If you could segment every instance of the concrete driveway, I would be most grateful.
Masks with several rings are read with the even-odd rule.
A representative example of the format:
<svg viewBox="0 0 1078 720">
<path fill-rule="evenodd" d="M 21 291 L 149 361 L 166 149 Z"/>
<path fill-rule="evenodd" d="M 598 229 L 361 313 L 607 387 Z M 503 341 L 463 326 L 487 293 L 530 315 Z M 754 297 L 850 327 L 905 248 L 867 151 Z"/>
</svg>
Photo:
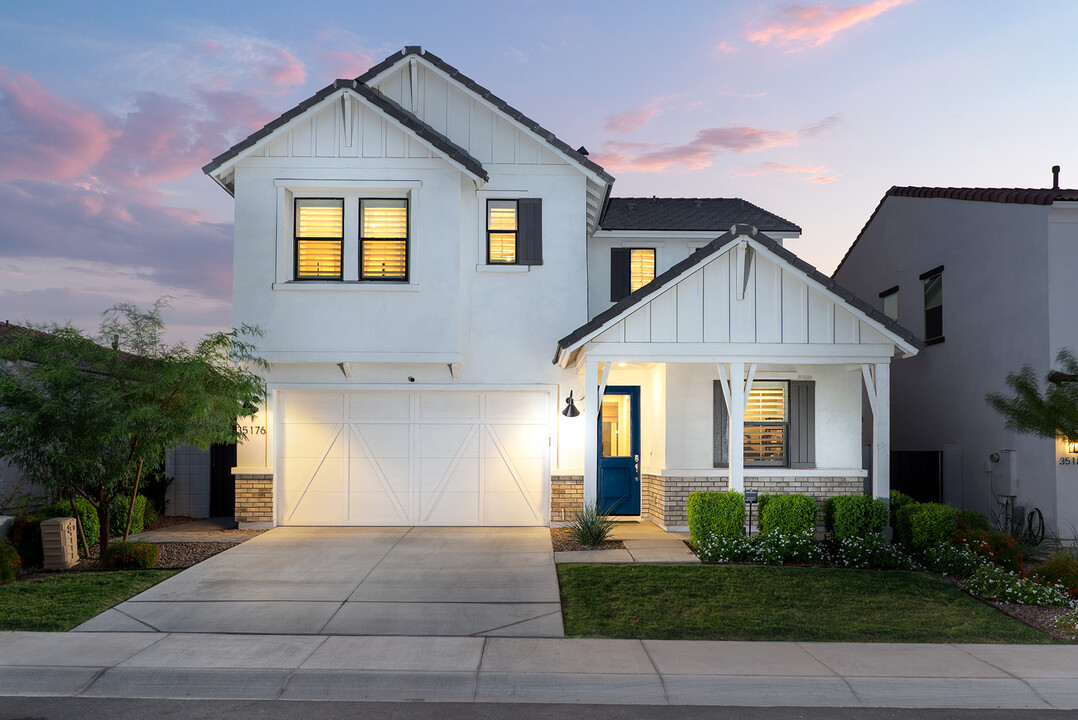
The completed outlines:
<svg viewBox="0 0 1078 720">
<path fill-rule="evenodd" d="M 559 591 L 549 533 L 546 528 L 287 528 L 281 526 L 192 567 L 79 626 L 75 631 L 362 635 L 513 636 L 564 637 Z"/>
</svg>

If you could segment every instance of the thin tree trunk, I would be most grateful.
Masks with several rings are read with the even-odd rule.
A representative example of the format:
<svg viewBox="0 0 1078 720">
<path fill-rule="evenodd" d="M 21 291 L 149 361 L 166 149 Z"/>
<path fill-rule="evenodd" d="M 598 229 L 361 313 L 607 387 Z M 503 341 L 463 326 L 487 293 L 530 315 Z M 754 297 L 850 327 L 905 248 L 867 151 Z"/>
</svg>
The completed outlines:
<svg viewBox="0 0 1078 720">
<path fill-rule="evenodd" d="M 74 495 L 73 493 L 69 493 L 69 500 L 71 505 L 73 517 L 76 519 L 78 533 L 82 543 L 85 552 L 88 557 L 89 554 L 88 543 L 87 543 L 81 518 L 76 505 Z"/>
<path fill-rule="evenodd" d="M 127 541 L 131 525 L 134 507 L 137 496 L 143 465 L 143 460 L 140 460 L 136 474 L 136 478 L 127 515 L 124 533 L 123 540 Z"/>
</svg>

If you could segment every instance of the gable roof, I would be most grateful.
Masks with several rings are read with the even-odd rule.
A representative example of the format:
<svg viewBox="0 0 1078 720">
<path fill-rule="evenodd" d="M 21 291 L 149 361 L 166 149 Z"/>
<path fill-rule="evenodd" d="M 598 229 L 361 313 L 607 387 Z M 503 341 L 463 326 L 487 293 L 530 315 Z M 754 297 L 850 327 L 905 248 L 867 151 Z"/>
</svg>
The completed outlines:
<svg viewBox="0 0 1078 720">
<path fill-rule="evenodd" d="M 571 160 L 597 175 L 607 183 L 614 183 L 614 178 L 598 165 L 557 137 L 534 120 L 525 115 L 457 69 L 429 51 L 423 51 L 422 46 L 405 46 L 404 49 L 388 57 L 357 78 L 356 82 L 362 84 L 369 83 L 404 59 L 410 56 L 420 57 L 465 87 L 493 105 L 502 112 L 527 128 Z"/>
<path fill-rule="evenodd" d="M 490 178 L 481 162 L 458 145 L 394 101 L 386 97 L 382 93 L 355 80 L 339 79 L 283 114 L 243 140 L 237 143 L 202 168 L 204 173 L 211 174 L 225 163 L 256 144 L 279 128 L 342 89 L 354 92 L 432 145 L 447 157 L 463 167 L 469 172 L 485 181 Z"/>
<path fill-rule="evenodd" d="M 979 202 L 989 202 L 1011 204 L 1050 205 L 1058 201 L 1078 201 L 1078 189 L 1043 188 L 980 188 L 892 186 L 881 199 L 836 268 L 833 274 L 837 274 L 881 209 L 888 197 L 932 198 Z"/>
<path fill-rule="evenodd" d="M 737 225 L 705 246 L 700 248 L 641 288 L 593 318 L 558 341 L 555 355 L 552 362 L 556 364 L 562 351 L 568 350 L 593 334 L 627 316 L 636 306 L 641 304 L 667 286 L 673 284 L 684 274 L 734 243 L 742 236 L 748 236 L 753 240 L 814 282 L 836 295 L 849 305 L 916 349 L 923 347 L 921 341 L 910 331 L 825 275 L 771 238 L 746 225 Z"/>
<path fill-rule="evenodd" d="M 736 223 L 745 223 L 765 232 L 802 232 L 799 226 L 740 198 L 612 198 L 608 202 L 599 224 L 601 229 L 610 230 L 714 231 L 719 232 L 731 227 Z"/>
</svg>

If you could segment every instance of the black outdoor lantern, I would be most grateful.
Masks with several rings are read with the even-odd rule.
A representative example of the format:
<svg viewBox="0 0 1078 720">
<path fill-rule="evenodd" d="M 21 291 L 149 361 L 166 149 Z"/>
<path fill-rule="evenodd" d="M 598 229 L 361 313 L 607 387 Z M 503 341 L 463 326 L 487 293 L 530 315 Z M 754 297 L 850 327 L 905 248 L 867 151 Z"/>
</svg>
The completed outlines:
<svg viewBox="0 0 1078 720">
<path fill-rule="evenodd" d="M 573 398 L 573 391 L 571 390 L 569 395 L 566 399 L 566 406 L 562 412 L 563 415 L 570 418 L 579 416 L 580 412 L 578 408 L 575 405 Z"/>
</svg>

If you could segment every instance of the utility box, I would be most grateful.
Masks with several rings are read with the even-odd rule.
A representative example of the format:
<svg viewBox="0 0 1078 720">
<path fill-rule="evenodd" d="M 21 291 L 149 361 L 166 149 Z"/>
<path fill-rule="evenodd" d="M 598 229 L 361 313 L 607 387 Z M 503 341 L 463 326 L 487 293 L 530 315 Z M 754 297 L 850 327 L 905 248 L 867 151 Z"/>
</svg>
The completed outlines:
<svg viewBox="0 0 1078 720">
<path fill-rule="evenodd" d="M 75 518 L 54 518 L 41 522 L 41 531 L 44 554 L 44 567 L 48 570 L 63 570 L 73 567 L 79 560 L 77 549 L 77 527 Z"/>
<path fill-rule="evenodd" d="M 1016 452 L 1012 449 L 1005 449 L 992 453 L 989 457 L 989 464 L 987 468 L 991 473 L 991 484 L 993 492 L 998 496 L 1015 497 L 1019 494 L 1019 484 Z"/>
</svg>

